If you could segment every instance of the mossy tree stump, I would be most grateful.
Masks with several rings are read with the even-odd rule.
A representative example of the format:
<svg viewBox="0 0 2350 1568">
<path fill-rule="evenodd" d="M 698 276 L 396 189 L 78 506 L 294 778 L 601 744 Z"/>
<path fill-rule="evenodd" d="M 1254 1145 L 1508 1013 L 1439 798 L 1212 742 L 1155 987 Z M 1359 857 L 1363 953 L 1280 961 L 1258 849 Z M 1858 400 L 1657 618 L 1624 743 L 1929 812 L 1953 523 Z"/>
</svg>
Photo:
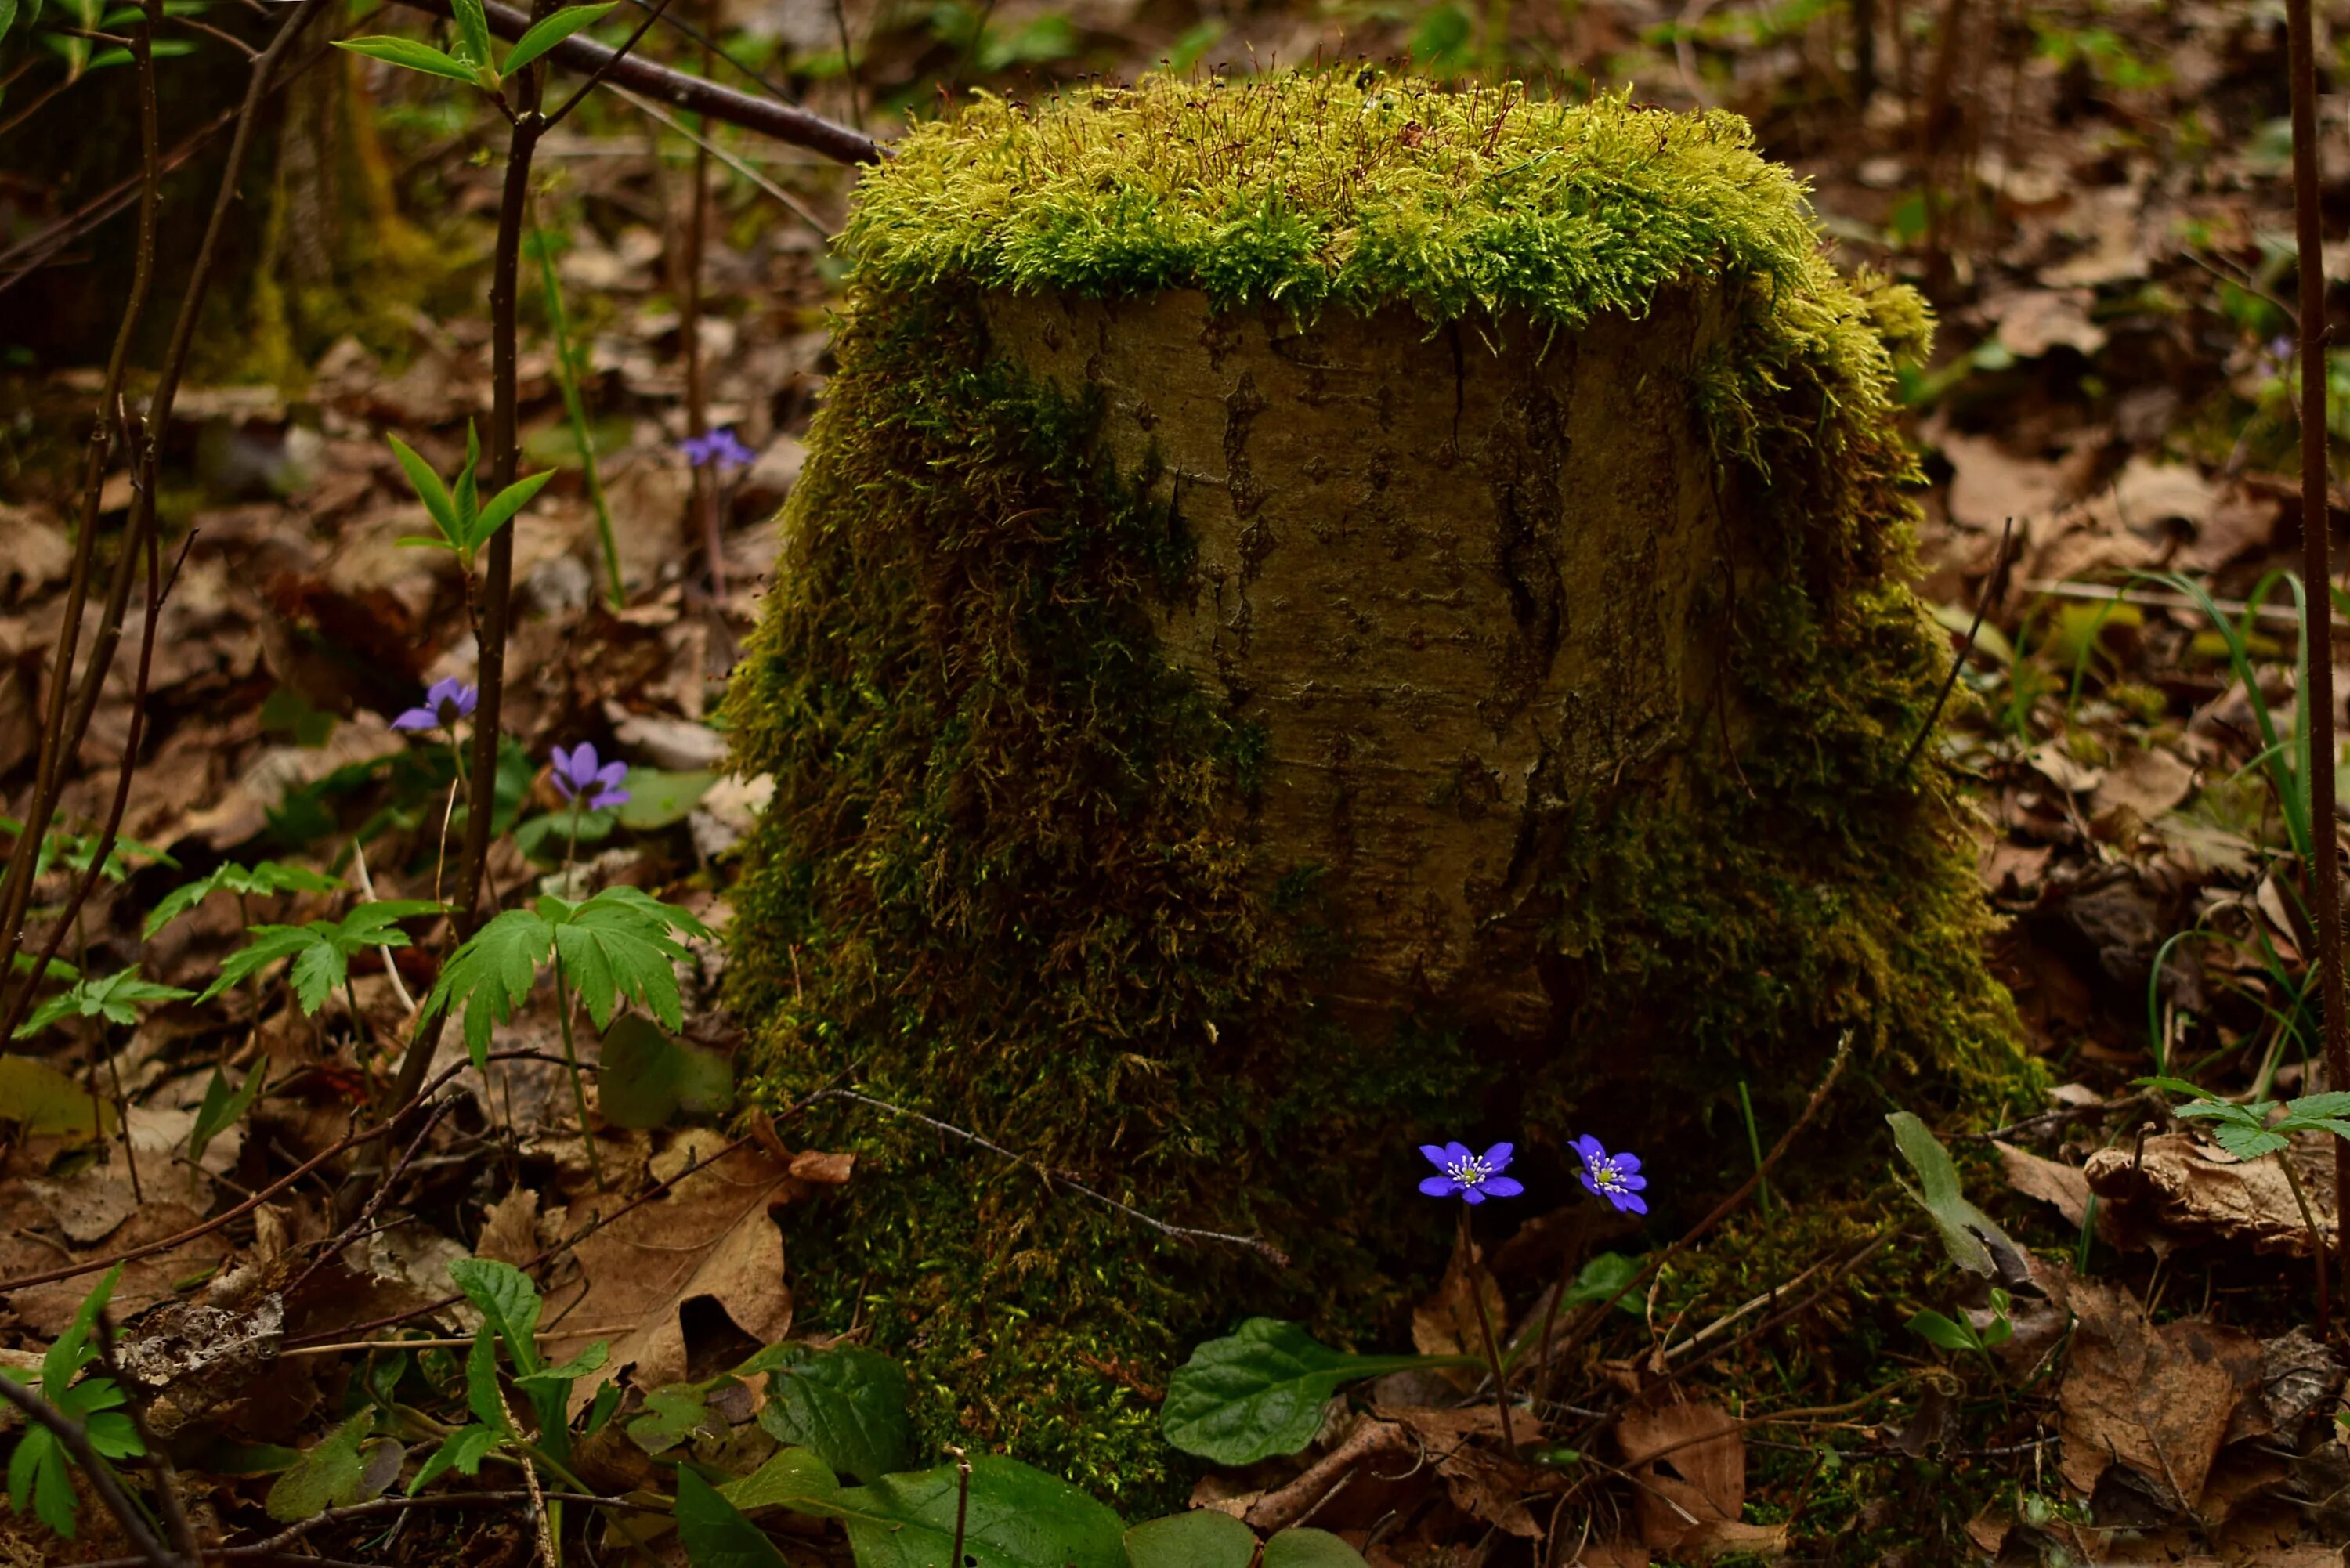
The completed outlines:
<svg viewBox="0 0 2350 1568">
<path fill-rule="evenodd" d="M 1024 109 L 990 99 L 910 135 L 864 187 L 844 245 L 854 265 L 837 360 L 762 628 L 730 696 L 742 767 L 777 778 L 740 897 L 733 985 L 779 1102 L 852 1073 L 872 1093 L 974 1130 L 1179 1224 L 1266 1234 L 1297 1257 L 1285 1273 L 1243 1249 L 1172 1242 L 1003 1162 L 830 1101 L 824 1135 L 872 1151 L 841 1212 L 795 1247 L 806 1320 L 841 1328 L 857 1311 L 914 1362 L 930 1419 L 1125 1493 L 1168 1480 L 1149 1397 L 1188 1341 L 1248 1309 L 1315 1314 L 1337 1332 L 1388 1330 L 1443 1229 L 1413 1189 L 1417 1142 L 1513 1137 L 1534 1189 L 1564 1197 L 1562 1145 L 1597 1116 L 1627 1139 L 1689 1130 L 1742 1078 L 1766 1102 L 1793 1100 L 1847 1029 L 1877 1067 L 1981 1077 L 2009 1060 L 2007 1005 L 1979 965 L 1980 905 L 1939 771 L 1904 759 L 1930 711 L 1944 655 L 1906 588 L 1912 464 L 1890 423 L 1893 354 L 1920 351 L 1928 324 L 1914 294 L 1826 265 L 1791 176 L 1759 158 L 1734 117 L 1532 103 L 1513 88 L 1457 93 L 1367 74 L 1145 85 Z M 1744 1159 L 1742 1135 L 1681 1146 L 1689 1188 Z"/>
</svg>

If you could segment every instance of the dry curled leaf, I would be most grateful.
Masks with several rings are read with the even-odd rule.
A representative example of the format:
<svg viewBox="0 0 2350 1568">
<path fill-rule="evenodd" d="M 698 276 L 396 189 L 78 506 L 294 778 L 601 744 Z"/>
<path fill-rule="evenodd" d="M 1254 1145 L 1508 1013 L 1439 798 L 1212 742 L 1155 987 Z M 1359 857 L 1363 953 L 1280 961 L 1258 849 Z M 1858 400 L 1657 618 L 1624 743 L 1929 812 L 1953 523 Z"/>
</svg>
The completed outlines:
<svg viewBox="0 0 2350 1568">
<path fill-rule="evenodd" d="M 1745 1501 L 1745 1448 L 1737 1420 L 1719 1407 L 1696 1401 L 1625 1412 L 1615 1428 L 1626 1468 L 1639 1483 L 1636 1501 L 1643 1539 L 1653 1550 L 1673 1553 L 1712 1534 L 1709 1528 L 1739 1521 Z"/>
<path fill-rule="evenodd" d="M 2196 1317 L 2155 1325 L 2141 1304 L 2125 1290 L 2076 1279 L 2065 1290 L 2077 1323 L 2060 1391 L 2062 1417 L 2060 1466 L 2066 1482 L 2085 1496 L 2094 1491 L 2108 1466 L 2126 1465 L 2150 1493 L 2193 1512 L 2240 1402 L 2257 1386 L 2262 1367 L 2259 1345 L 2241 1331 Z"/>
<path fill-rule="evenodd" d="M 630 1210 L 581 1243 L 577 1254 L 587 1289 L 568 1316 L 584 1324 L 634 1324 L 615 1337 L 603 1372 L 576 1384 L 571 1397 L 573 1412 L 585 1407 L 602 1384 L 633 1365 L 635 1382 L 647 1388 L 687 1378 L 690 1351 L 684 1314 L 689 1303 L 705 1298 L 715 1303 L 739 1329 L 763 1345 L 783 1338 L 791 1325 L 793 1298 L 785 1279 L 784 1241 L 769 1209 L 790 1195 L 791 1173 L 754 1145 L 745 1145 L 683 1178 L 662 1198 Z M 588 1217 L 575 1210 L 575 1229 Z"/>
</svg>

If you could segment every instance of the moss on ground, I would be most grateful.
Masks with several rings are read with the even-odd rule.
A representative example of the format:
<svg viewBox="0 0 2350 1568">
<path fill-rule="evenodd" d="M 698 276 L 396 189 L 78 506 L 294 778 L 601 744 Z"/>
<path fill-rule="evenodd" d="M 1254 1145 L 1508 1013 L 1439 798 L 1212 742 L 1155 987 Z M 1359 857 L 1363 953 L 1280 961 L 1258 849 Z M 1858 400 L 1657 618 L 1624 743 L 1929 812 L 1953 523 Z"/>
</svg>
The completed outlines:
<svg viewBox="0 0 2350 1568">
<path fill-rule="evenodd" d="M 737 896 L 732 1002 L 754 1024 L 763 1094 L 780 1106 L 838 1081 L 983 1134 L 1036 1162 L 1024 1167 L 839 1099 L 806 1110 L 795 1137 L 868 1156 L 837 1209 L 792 1241 L 803 1323 L 838 1331 L 858 1321 L 913 1366 L 926 1435 L 964 1434 L 1067 1474 L 1138 1512 L 1180 1495 L 1186 1473 L 1156 1435 L 1155 1394 L 1191 1342 L 1253 1311 L 1310 1317 L 1337 1336 L 1393 1336 L 1444 1250 L 1450 1220 L 1412 1190 L 1419 1140 L 1514 1136 L 1535 1190 L 1565 1190 L 1564 1140 L 1586 1126 L 1683 1134 L 1657 1196 L 1695 1191 L 1746 1158 L 1722 1095 L 1750 1077 L 1764 1111 L 1801 1099 L 1837 1033 L 1851 1029 L 1871 1073 L 1932 1072 L 1935 1095 L 2014 1071 L 2010 1011 L 1977 957 L 1985 918 L 1939 770 L 1906 760 L 1943 673 L 1939 640 L 1905 589 L 1912 461 L 1889 424 L 1893 352 L 1916 350 L 1929 327 L 1914 293 L 1837 277 L 1820 254 L 1795 181 L 1755 154 L 1739 119 L 1461 92 L 1368 74 L 1280 76 L 1239 86 L 1161 80 L 1024 109 L 991 99 L 910 135 L 864 186 L 844 242 L 853 265 L 831 380 L 764 619 L 728 698 L 740 766 L 778 781 Z M 1692 280 L 1729 291 L 1741 325 L 1689 388 L 1754 533 L 1744 541 L 1759 585 L 1729 604 L 1737 757 L 1701 757 L 1678 810 L 1642 797 L 1565 803 L 1539 824 L 1568 998 L 1553 1038 L 1503 1041 L 1410 1016 L 1384 1032 L 1345 1031 L 1315 1007 L 1315 969 L 1330 946 L 1310 876 L 1263 876 L 1235 831 L 1263 740 L 1159 657 L 1150 612 L 1185 588 L 1191 547 L 1182 518 L 1102 453 L 1098 407 L 1017 376 L 989 345 L 980 302 L 994 289 L 1128 296 L 1196 286 L 1226 306 L 1320 311 L 1407 300 L 1432 321 L 1520 310 L 1559 330 Z M 1273 1237 L 1294 1256 L 1287 1270 L 1230 1243 L 1171 1241 L 1049 1184 L 1038 1169 L 1065 1172 L 1177 1224 Z"/>
</svg>

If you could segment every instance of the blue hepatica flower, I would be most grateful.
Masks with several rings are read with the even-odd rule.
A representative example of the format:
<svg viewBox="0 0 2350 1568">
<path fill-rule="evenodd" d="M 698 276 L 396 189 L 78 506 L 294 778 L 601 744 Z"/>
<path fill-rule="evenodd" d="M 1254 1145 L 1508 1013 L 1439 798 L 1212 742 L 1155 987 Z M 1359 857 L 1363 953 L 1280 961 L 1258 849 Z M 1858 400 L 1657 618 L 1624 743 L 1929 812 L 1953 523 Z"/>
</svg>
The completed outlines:
<svg viewBox="0 0 2350 1568">
<path fill-rule="evenodd" d="M 421 705 L 401 712 L 390 723 L 393 730 L 406 732 L 423 732 L 437 729 L 452 729 L 458 721 L 473 713 L 479 697 L 475 687 L 449 677 L 432 683 Z"/>
<path fill-rule="evenodd" d="M 1456 1141 L 1444 1146 L 1420 1145 L 1420 1151 L 1442 1174 L 1424 1179 L 1419 1186 L 1423 1194 L 1439 1199 L 1457 1195 L 1471 1205 L 1482 1203 L 1487 1197 L 1516 1197 L 1523 1191 L 1521 1182 L 1502 1174 L 1513 1158 L 1513 1145 L 1505 1142 L 1493 1145 L 1482 1156 L 1472 1154 L 1468 1147 Z"/>
<path fill-rule="evenodd" d="M 755 462 L 756 457 L 730 427 L 710 432 L 701 437 L 689 437 L 680 444 L 680 449 L 695 469 L 714 464 L 722 468 L 747 468 Z"/>
<path fill-rule="evenodd" d="M 619 787 L 629 772 L 627 763 L 618 761 L 600 765 L 593 744 L 582 743 L 568 754 L 558 745 L 552 754 L 554 785 L 566 800 L 576 800 L 582 808 L 591 811 L 615 807 L 630 800 L 630 793 Z"/>
<path fill-rule="evenodd" d="M 1627 1153 L 1610 1155 L 1596 1137 L 1585 1134 L 1571 1144 L 1584 1161 L 1580 1179 L 1587 1190 L 1609 1202 L 1617 1210 L 1646 1215 L 1648 1206 L 1638 1194 L 1648 1184 L 1638 1157 Z"/>
</svg>

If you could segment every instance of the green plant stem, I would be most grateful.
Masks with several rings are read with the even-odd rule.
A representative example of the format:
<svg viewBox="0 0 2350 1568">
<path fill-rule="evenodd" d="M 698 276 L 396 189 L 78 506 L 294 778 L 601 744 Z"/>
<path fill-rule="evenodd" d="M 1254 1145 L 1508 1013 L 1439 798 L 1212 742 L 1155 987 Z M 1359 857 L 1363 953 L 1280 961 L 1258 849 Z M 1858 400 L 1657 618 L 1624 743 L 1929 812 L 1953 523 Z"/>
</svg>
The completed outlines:
<svg viewBox="0 0 2350 1568">
<path fill-rule="evenodd" d="M 2350 1090 L 2350 1031 L 2345 1031 L 2334 782 L 2335 758 L 2331 608 L 2330 480 L 2327 446 L 2326 290 L 2324 271 L 2317 115 L 2317 88 L 2311 0 L 2287 0 L 2302 386 L 2300 429 L 2304 592 L 2303 604 L 2309 723 L 2307 777 L 2312 830 L 2310 877 L 2328 1088 Z M 2338 1251 L 2350 1270 L 2350 1143 L 2336 1139 L 2334 1168 Z"/>
<path fill-rule="evenodd" d="M 579 389 L 577 355 L 546 234 L 534 223 L 533 232 L 540 263 L 545 305 L 554 342 L 556 375 L 567 412 L 581 458 L 584 483 L 595 513 L 608 571 L 608 590 L 611 605 L 618 609 L 625 603 L 625 591 L 609 506 L 601 482 L 594 434 L 588 423 Z"/>
<path fill-rule="evenodd" d="M 556 991 L 564 1054 L 592 1178 L 600 1191 L 605 1186 L 588 1118 L 583 1079 L 575 1051 L 572 1012 L 567 991 L 564 970 L 558 945 L 554 966 Z M 580 796 L 575 793 L 571 802 L 569 835 L 564 868 L 567 883 L 575 867 L 577 832 L 580 812 Z"/>
<path fill-rule="evenodd" d="M 1508 1400 L 1506 1370 L 1500 1355 L 1497 1337 L 1482 1286 L 1482 1270 L 1478 1262 L 1471 1230 L 1469 1205 L 1461 1204 L 1459 1218 L 1459 1241 L 1468 1288 L 1475 1305 L 1489 1371 L 1494 1382 L 1494 1397 L 1504 1449 L 1513 1457 L 1518 1453 Z"/>
<path fill-rule="evenodd" d="M 2304 1190 L 2293 1166 L 2291 1148 L 2286 1148 L 2276 1155 L 2279 1167 L 2283 1173 L 2312 1241 L 2316 1290 L 2316 1336 L 2320 1343 L 2327 1341 L 2330 1326 L 2329 1272 L 2325 1238 L 2308 1203 Z M 2344 1140 L 2330 1139 L 2339 1149 Z"/>
<path fill-rule="evenodd" d="M 1742 1117 L 1750 1146 L 1751 1158 L 1758 1171 L 1762 1166 L 1762 1152 L 1759 1138 L 1759 1133 L 1747 1083 L 1742 1079 L 1737 1085 Z M 1775 1231 L 1775 1218 L 1770 1184 L 1765 1179 L 1757 1187 L 1758 1206 L 1765 1226 Z"/>
</svg>

